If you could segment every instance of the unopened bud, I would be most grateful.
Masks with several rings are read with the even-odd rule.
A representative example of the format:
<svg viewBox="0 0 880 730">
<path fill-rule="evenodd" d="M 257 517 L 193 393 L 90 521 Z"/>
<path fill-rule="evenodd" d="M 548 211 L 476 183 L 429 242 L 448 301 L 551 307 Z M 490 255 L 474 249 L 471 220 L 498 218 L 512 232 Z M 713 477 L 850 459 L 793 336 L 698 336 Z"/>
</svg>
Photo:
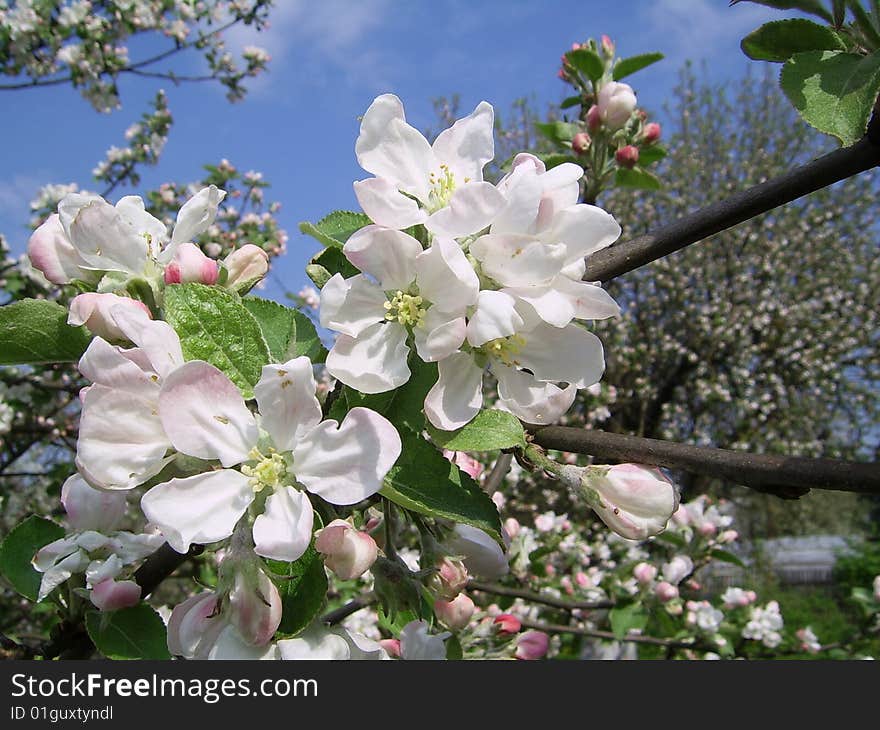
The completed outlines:
<svg viewBox="0 0 880 730">
<path fill-rule="evenodd" d="M 401 649 L 400 644 L 400 640 L 392 638 L 390 639 L 380 639 L 378 642 L 381 647 L 385 650 L 390 657 L 396 658 L 400 658 Z"/>
<path fill-rule="evenodd" d="M 458 631 L 467 626 L 475 610 L 475 605 L 471 599 L 466 594 L 462 593 L 450 601 L 438 600 L 434 602 L 434 610 L 437 617 L 445 626 L 454 631 Z"/>
<path fill-rule="evenodd" d="M 594 134 L 602 127 L 602 117 L 598 105 L 592 105 L 587 112 L 587 124 L 589 132 Z"/>
<path fill-rule="evenodd" d="M 282 607 L 281 598 L 277 588 L 271 579 L 261 570 L 251 571 L 246 568 L 236 573 L 233 587 L 229 594 L 229 620 L 236 628 L 243 639 L 249 644 L 256 646 L 262 646 L 269 643 L 279 626 L 282 615 Z"/>
<path fill-rule="evenodd" d="M 431 586 L 440 599 L 450 601 L 461 593 L 467 584 L 469 577 L 467 570 L 462 560 L 445 557 L 437 563 L 437 573 L 431 578 Z"/>
<path fill-rule="evenodd" d="M 607 83 L 600 89 L 597 102 L 599 112 L 603 121 L 611 131 L 616 131 L 624 127 L 636 109 L 637 101 L 634 91 L 628 84 L 612 81 Z"/>
<path fill-rule="evenodd" d="M 511 517 L 506 519 L 503 526 L 509 537 L 513 540 L 519 534 L 521 527 L 519 522 L 515 518 Z"/>
<path fill-rule="evenodd" d="M 493 622 L 497 629 L 499 635 L 510 635 L 518 633 L 521 629 L 521 623 L 519 619 L 511 614 L 506 613 L 496 616 Z"/>
<path fill-rule="evenodd" d="M 656 567 L 646 562 L 641 562 L 634 567 L 633 574 L 637 581 L 642 585 L 646 585 L 652 582 L 656 577 L 658 571 Z"/>
<path fill-rule="evenodd" d="M 661 581 L 656 585 L 654 590 L 655 594 L 660 601 L 665 603 L 674 599 L 679 596 L 678 588 L 666 581 Z"/>
<path fill-rule="evenodd" d="M 378 548 L 375 541 L 369 534 L 357 530 L 345 520 L 335 519 L 316 533 L 315 549 L 324 556 L 326 566 L 343 580 L 350 580 L 359 577 L 371 567 L 378 557 Z"/>
<path fill-rule="evenodd" d="M 738 539 L 738 532 L 735 530 L 726 530 L 717 536 L 717 541 L 722 544 L 726 544 L 734 542 Z"/>
<path fill-rule="evenodd" d="M 127 339 L 125 335 L 116 323 L 112 315 L 112 310 L 118 307 L 129 307 L 143 312 L 152 319 L 152 314 L 147 306 L 138 300 L 109 293 L 83 293 L 74 297 L 69 306 L 68 324 L 75 326 L 85 325 L 88 330 L 95 335 L 112 342 L 123 341 Z"/>
<path fill-rule="evenodd" d="M 603 34 L 601 37 L 601 47 L 604 54 L 609 58 L 613 56 L 615 51 L 615 45 L 609 36 Z"/>
<path fill-rule="evenodd" d="M 141 600 L 141 587 L 133 581 L 116 581 L 112 579 L 106 579 L 93 586 L 89 596 L 92 603 L 101 611 L 111 611 L 134 606 Z"/>
<path fill-rule="evenodd" d="M 660 139 L 661 135 L 661 127 L 659 123 L 653 122 L 646 125 L 643 130 L 643 139 L 644 143 L 649 145 L 654 143 Z"/>
<path fill-rule="evenodd" d="M 224 260 L 223 264 L 229 274 L 223 286 L 241 293 L 246 292 L 264 277 L 268 271 L 268 254 L 258 246 L 251 244 L 247 244 L 229 254 Z"/>
<path fill-rule="evenodd" d="M 164 273 L 165 284 L 196 283 L 211 285 L 216 284 L 219 274 L 218 263 L 204 254 L 198 246 L 189 242 L 177 244 L 173 259 L 166 267 Z"/>
<path fill-rule="evenodd" d="M 876 601 L 880 602 L 880 574 L 874 578 L 873 583 L 873 587 L 874 597 Z"/>
<path fill-rule="evenodd" d="M 639 157 L 639 152 L 638 148 L 632 145 L 627 145 L 617 150 L 615 157 L 617 162 L 621 167 L 629 169 L 633 168 L 638 163 Z"/>
<path fill-rule="evenodd" d="M 579 155 L 585 154 L 589 148 L 591 143 L 591 139 L 588 134 L 584 132 L 581 132 L 574 135 L 572 139 L 572 148 L 575 153 Z"/>
<path fill-rule="evenodd" d="M 538 660 L 545 657 L 549 648 L 549 635 L 543 632 L 534 630 L 530 630 L 517 637 L 517 644 L 515 654 L 515 658 L 523 660 Z"/>
</svg>

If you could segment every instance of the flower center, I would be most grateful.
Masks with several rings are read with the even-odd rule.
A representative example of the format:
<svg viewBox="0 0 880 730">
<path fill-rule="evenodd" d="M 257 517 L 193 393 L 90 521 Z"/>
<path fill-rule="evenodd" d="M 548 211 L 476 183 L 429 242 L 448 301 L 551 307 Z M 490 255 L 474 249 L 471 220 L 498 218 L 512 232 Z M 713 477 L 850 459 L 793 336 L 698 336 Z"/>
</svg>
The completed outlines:
<svg viewBox="0 0 880 730">
<path fill-rule="evenodd" d="M 398 290 L 390 300 L 384 303 L 384 307 L 386 311 L 385 319 L 388 321 L 396 321 L 405 326 L 416 326 L 420 324 L 427 310 L 423 305 L 423 298 L 418 295 L 414 295 Z"/>
<path fill-rule="evenodd" d="M 288 473 L 288 460 L 273 448 L 268 449 L 269 455 L 265 455 L 255 446 L 249 454 L 249 458 L 257 464 L 253 466 L 245 464 L 241 466 L 241 471 L 245 476 L 250 477 L 250 484 L 256 494 L 268 487 L 273 490 L 284 485 L 284 480 Z"/>
<path fill-rule="evenodd" d="M 431 187 L 429 194 L 429 203 L 428 208 L 430 212 L 434 212 L 446 206 L 455 189 L 455 182 L 454 175 L 446 164 L 440 164 L 440 174 L 431 173 L 429 180 Z"/>
<path fill-rule="evenodd" d="M 492 340 L 482 345 L 480 349 L 487 355 L 498 360 L 507 366 L 520 365 L 515 357 L 519 354 L 526 343 L 526 339 L 522 335 L 516 334 L 508 337 Z"/>
</svg>

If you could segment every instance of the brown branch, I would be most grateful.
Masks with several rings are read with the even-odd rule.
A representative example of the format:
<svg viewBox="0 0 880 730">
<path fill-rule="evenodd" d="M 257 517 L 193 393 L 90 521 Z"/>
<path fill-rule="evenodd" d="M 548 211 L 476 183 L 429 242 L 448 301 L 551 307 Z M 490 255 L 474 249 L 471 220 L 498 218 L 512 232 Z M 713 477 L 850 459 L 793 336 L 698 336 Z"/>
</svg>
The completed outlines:
<svg viewBox="0 0 880 730">
<path fill-rule="evenodd" d="M 344 605 L 334 610 L 327 613 L 321 617 L 321 622 L 327 625 L 332 626 L 340 623 L 350 616 L 359 611 L 376 603 L 378 598 L 372 593 L 368 593 L 361 596 L 356 597 Z"/>
<path fill-rule="evenodd" d="M 786 499 L 794 499 L 804 495 L 812 488 L 868 494 L 880 494 L 880 464 L 855 462 L 833 459 L 819 459 L 750 453 L 691 445 L 572 427 L 550 426 L 534 431 L 534 443 L 544 448 L 590 455 L 603 461 L 632 462 L 665 467 L 723 479 L 760 491 L 771 493 Z"/>
<path fill-rule="evenodd" d="M 604 609 L 613 607 L 615 602 L 608 600 L 590 602 L 584 601 L 570 601 L 528 591 L 499 585 L 470 580 L 467 585 L 467 590 L 488 593 L 503 596 L 523 599 L 533 603 L 541 604 L 568 611 Z"/>
<path fill-rule="evenodd" d="M 524 627 L 551 633 L 568 633 L 593 638 L 666 647 L 671 648 L 686 648 L 690 649 L 699 648 L 697 643 L 688 641 L 664 639 L 648 636 L 630 634 L 620 637 L 609 631 L 587 629 L 580 627 L 545 623 L 523 619 L 520 624 Z"/>
<path fill-rule="evenodd" d="M 142 588 L 142 597 L 145 598 L 152 594 L 162 581 L 169 577 L 176 569 L 189 559 L 198 555 L 204 551 L 204 547 L 200 545 L 193 545 L 187 553 L 180 553 L 174 550 L 168 543 L 164 543 L 158 550 L 147 558 L 134 574 L 134 580 Z"/>
</svg>

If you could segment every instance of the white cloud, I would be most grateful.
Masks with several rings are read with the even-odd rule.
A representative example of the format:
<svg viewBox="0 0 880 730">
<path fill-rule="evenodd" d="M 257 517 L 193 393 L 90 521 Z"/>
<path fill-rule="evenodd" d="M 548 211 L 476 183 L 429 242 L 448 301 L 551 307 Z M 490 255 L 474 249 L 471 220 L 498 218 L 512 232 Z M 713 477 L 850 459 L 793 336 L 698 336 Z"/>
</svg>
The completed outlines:
<svg viewBox="0 0 880 730">
<path fill-rule="evenodd" d="M 29 203 L 38 193 L 41 187 L 46 184 L 46 178 L 33 175 L 16 174 L 9 180 L 0 181 L 0 214 L 13 218 L 27 220 L 30 212 Z"/>
</svg>

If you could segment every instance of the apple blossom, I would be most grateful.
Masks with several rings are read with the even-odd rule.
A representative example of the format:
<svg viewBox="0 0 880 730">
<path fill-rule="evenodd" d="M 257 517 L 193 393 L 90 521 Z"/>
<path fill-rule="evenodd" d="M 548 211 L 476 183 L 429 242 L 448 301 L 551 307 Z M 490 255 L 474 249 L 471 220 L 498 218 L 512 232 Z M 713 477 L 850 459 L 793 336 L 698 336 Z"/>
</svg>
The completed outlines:
<svg viewBox="0 0 880 730">
<path fill-rule="evenodd" d="M 573 151 L 579 155 L 585 154 L 589 148 L 591 140 L 588 134 L 584 132 L 580 132 L 575 134 L 571 142 Z"/>
<path fill-rule="evenodd" d="M 246 643 L 255 646 L 263 646 L 271 640 L 279 626 L 282 616 L 282 608 L 281 597 L 275 584 L 263 570 L 258 567 L 246 566 L 236 566 L 233 585 L 228 594 L 228 620 L 237 630 Z"/>
<path fill-rule="evenodd" d="M 469 525 L 459 523 L 454 526 L 453 531 L 445 542 L 446 548 L 451 555 L 460 555 L 469 573 L 490 579 L 496 578 L 508 574 L 509 568 L 506 555 L 498 543 L 485 532 L 479 529 Z"/>
<path fill-rule="evenodd" d="M 768 648 L 774 648 L 782 642 L 782 637 L 780 633 L 784 623 L 779 608 L 778 601 L 769 601 L 764 608 L 756 606 L 752 608 L 750 618 L 742 632 L 743 638 L 760 641 Z"/>
<path fill-rule="evenodd" d="M 644 144 L 652 144 L 660 139 L 661 135 L 661 125 L 655 122 L 645 124 L 645 126 L 642 133 Z"/>
<path fill-rule="evenodd" d="M 723 613 L 715 608 L 707 601 L 688 601 L 686 605 L 687 613 L 685 621 L 690 625 L 695 626 L 702 631 L 714 634 L 718 629 L 724 617 Z"/>
<path fill-rule="evenodd" d="M 628 121 L 636 107 L 637 99 L 632 87 L 625 83 L 610 81 L 602 86 L 599 91 L 597 105 L 599 114 L 605 125 L 612 131 L 620 130 Z"/>
<path fill-rule="evenodd" d="M 467 626 L 475 610 L 475 604 L 466 594 L 461 593 L 450 601 L 438 599 L 434 603 L 434 611 L 437 617 L 445 626 L 454 631 L 458 631 Z"/>
<path fill-rule="evenodd" d="M 493 623 L 497 628 L 498 634 L 506 634 L 510 635 L 518 633 L 521 629 L 521 623 L 519 619 L 511 614 L 505 612 L 504 614 L 500 614 L 494 618 Z"/>
<path fill-rule="evenodd" d="M 133 606 L 139 602 L 141 597 L 141 587 L 133 581 L 119 581 L 109 578 L 94 585 L 89 596 L 91 602 L 101 611 L 110 611 Z"/>
<path fill-rule="evenodd" d="M 727 588 L 721 596 L 724 606 L 729 609 L 737 607 L 744 607 L 755 601 L 757 597 L 754 591 L 746 591 L 741 588 L 732 586 Z"/>
<path fill-rule="evenodd" d="M 436 564 L 437 572 L 431 577 L 430 586 L 439 598 L 450 601 L 460 594 L 465 588 L 469 579 L 468 571 L 462 560 L 456 558 L 444 557 Z"/>
<path fill-rule="evenodd" d="M 663 564 L 662 569 L 663 578 L 670 583 L 676 585 L 680 584 L 682 580 L 693 572 L 694 566 L 692 559 L 686 555 L 677 555 L 668 562 Z"/>
<path fill-rule="evenodd" d="M 657 583 L 654 589 L 655 594 L 660 601 L 665 603 L 671 601 L 679 596 L 679 591 L 677 587 L 666 581 L 662 581 Z"/>
<path fill-rule="evenodd" d="M 214 285 L 218 281 L 219 270 L 217 262 L 205 255 L 199 247 L 190 242 L 184 242 L 177 245 L 173 258 L 166 266 L 164 270 L 164 280 L 166 284 L 174 284 L 195 282 L 210 285 Z"/>
<path fill-rule="evenodd" d="M 880 574 L 874 578 L 873 583 L 873 589 L 874 599 L 880 603 Z"/>
<path fill-rule="evenodd" d="M 816 635 L 809 626 L 800 629 L 796 631 L 796 636 L 801 643 L 801 649 L 810 653 L 816 653 L 821 651 L 822 647 Z"/>
<path fill-rule="evenodd" d="M 377 558 L 378 550 L 375 540 L 366 532 L 356 530 L 347 520 L 335 519 L 315 534 L 315 549 L 324 556 L 325 565 L 342 580 L 349 580 L 359 577 L 371 567 Z"/>
<path fill-rule="evenodd" d="M 519 635 L 516 640 L 515 658 L 525 660 L 538 660 L 545 657 L 549 648 L 549 637 L 545 632 L 534 630 L 529 630 Z"/>
<path fill-rule="evenodd" d="M 256 554 L 277 560 L 294 561 L 303 554 L 312 539 L 313 512 L 307 491 L 337 506 L 354 504 L 376 493 L 401 451 L 400 436 L 385 418 L 366 408 L 352 408 L 341 422 L 323 420 L 310 360 L 301 356 L 280 365 L 266 365 L 254 390 L 260 414 L 259 423 L 248 409 L 239 390 L 221 371 L 206 362 L 195 360 L 180 366 L 163 380 L 158 397 L 158 415 L 172 445 L 179 452 L 202 459 L 218 459 L 223 468 L 180 479 L 175 478 L 152 487 L 140 500 L 146 517 L 159 527 L 173 549 L 185 553 L 192 543 L 212 543 L 231 536 L 237 522 L 254 502 L 259 513 L 252 526 Z"/>
<path fill-rule="evenodd" d="M 127 507 L 125 494 L 98 490 L 90 486 L 78 473 L 64 481 L 61 492 L 61 502 L 65 510 L 68 523 L 74 531 L 81 532 L 87 531 L 112 532 L 118 530 L 124 519 Z"/>
<path fill-rule="evenodd" d="M 351 632 L 343 628 L 328 629 L 313 625 L 294 638 L 277 641 L 277 652 L 281 660 L 389 660 L 389 655 L 381 644 L 355 632 Z"/>
<path fill-rule="evenodd" d="M 128 340 L 125 334 L 119 327 L 112 316 L 111 311 L 116 306 L 130 307 L 140 310 L 148 317 L 152 318 L 149 308 L 140 301 L 110 293 L 84 293 L 78 295 L 71 300 L 69 307 L 68 323 L 74 326 L 85 325 L 87 329 L 95 335 L 109 341 L 116 342 Z"/>
<path fill-rule="evenodd" d="M 633 574 L 640 584 L 645 585 L 650 584 L 656 577 L 658 571 L 656 567 L 648 563 L 642 562 L 633 567 Z"/>
<path fill-rule="evenodd" d="M 405 660 L 446 660 L 446 647 L 444 643 L 445 639 L 452 635 L 449 631 L 432 635 L 428 633 L 429 629 L 428 624 L 423 620 L 417 620 L 404 625 L 400 635 L 400 657 Z"/>
<path fill-rule="evenodd" d="M 639 157 L 639 152 L 638 148 L 632 145 L 627 145 L 618 149 L 615 154 L 615 160 L 621 167 L 629 169 L 633 168 L 638 163 Z"/>
<path fill-rule="evenodd" d="M 225 287 L 243 293 L 262 280 L 268 271 L 269 261 L 268 254 L 258 246 L 251 244 L 246 244 L 231 252 L 223 261 L 223 266 L 227 272 L 227 277 L 224 283 Z"/>
</svg>

